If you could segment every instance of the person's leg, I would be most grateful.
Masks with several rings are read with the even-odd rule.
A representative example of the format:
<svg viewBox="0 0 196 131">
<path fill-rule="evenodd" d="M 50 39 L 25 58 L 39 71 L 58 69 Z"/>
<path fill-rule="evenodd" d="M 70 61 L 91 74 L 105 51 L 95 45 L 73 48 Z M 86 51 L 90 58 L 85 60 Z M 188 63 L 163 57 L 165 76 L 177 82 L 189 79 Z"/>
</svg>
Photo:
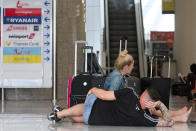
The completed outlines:
<svg viewBox="0 0 196 131">
<path fill-rule="evenodd" d="M 97 98 L 95 95 L 91 94 L 92 95 L 89 95 L 85 101 L 85 104 L 78 104 L 71 107 L 72 108 L 64 109 L 65 110 L 50 113 L 50 115 L 48 117 L 49 120 L 55 120 L 57 122 L 61 120 L 61 119 L 65 117 L 69 117 L 73 119 L 76 122 L 85 122 L 85 124 L 88 124 L 88 119 L 89 117 L 94 103 Z"/>
<path fill-rule="evenodd" d="M 184 107 L 178 110 L 174 111 L 169 110 L 169 113 L 171 117 L 178 116 L 183 114 L 187 112 L 187 107 L 185 105 Z"/>
<path fill-rule="evenodd" d="M 181 115 L 187 112 L 187 107 L 186 106 L 178 110 L 174 111 L 169 110 L 169 113 L 171 117 L 172 117 L 176 116 Z M 151 110 L 151 112 L 152 114 L 157 116 L 162 117 L 162 114 L 160 110 Z"/>
<path fill-rule="evenodd" d="M 57 112 L 57 117 L 61 119 L 61 118 L 66 117 L 81 116 L 82 116 L 83 112 L 84 104 L 79 104 L 75 105 L 67 109 L 65 109 L 61 111 Z"/>
<path fill-rule="evenodd" d="M 175 116 L 171 118 L 176 122 L 187 122 L 189 116 L 192 110 L 192 106 L 186 113 L 176 116 Z"/>
<path fill-rule="evenodd" d="M 71 117 L 72 120 L 79 123 L 84 123 L 83 116 L 75 116 Z"/>
</svg>

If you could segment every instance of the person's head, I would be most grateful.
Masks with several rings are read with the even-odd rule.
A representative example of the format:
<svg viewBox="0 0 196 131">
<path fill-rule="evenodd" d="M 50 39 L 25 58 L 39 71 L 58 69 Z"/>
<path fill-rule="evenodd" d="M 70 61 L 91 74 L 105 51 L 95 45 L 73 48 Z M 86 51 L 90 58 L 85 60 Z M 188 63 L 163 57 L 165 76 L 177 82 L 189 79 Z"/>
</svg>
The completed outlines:
<svg viewBox="0 0 196 131">
<path fill-rule="evenodd" d="M 114 65 L 117 70 L 118 68 L 119 72 L 120 70 L 122 74 L 122 71 L 124 75 L 126 74 L 130 74 L 132 71 L 134 67 L 134 60 L 133 58 L 130 54 L 129 55 L 127 50 L 123 50 L 125 51 L 122 51 L 116 60 Z"/>
<path fill-rule="evenodd" d="M 191 63 L 190 69 L 192 73 L 196 74 L 196 64 L 194 62 L 192 65 Z"/>
<path fill-rule="evenodd" d="M 147 108 L 145 104 L 145 102 L 146 102 L 150 101 L 155 102 L 160 100 L 160 95 L 157 89 L 153 87 L 150 87 L 148 88 L 142 93 L 140 97 L 140 101 L 141 107 L 143 110 Z"/>
</svg>

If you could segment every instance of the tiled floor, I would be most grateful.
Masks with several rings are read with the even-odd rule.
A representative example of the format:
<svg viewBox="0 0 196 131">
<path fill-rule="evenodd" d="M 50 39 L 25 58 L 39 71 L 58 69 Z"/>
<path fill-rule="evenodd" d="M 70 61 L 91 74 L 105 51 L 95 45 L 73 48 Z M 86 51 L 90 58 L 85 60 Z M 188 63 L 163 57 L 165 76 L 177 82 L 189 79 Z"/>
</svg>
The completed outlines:
<svg viewBox="0 0 196 131">
<path fill-rule="evenodd" d="M 129 131 L 131 130 L 146 131 L 195 131 L 196 129 L 196 124 L 188 123 L 177 123 L 172 127 L 131 127 L 117 126 L 119 127 L 113 126 L 88 126 L 83 124 L 77 123 L 73 123 L 71 120 L 67 119 L 64 120 L 59 123 L 54 123 L 47 120 L 47 114 L 52 111 L 51 110 L 52 103 L 49 101 L 5 101 L 4 106 L 5 107 L 0 109 L 1 112 L 0 117 L 0 131 L 82 131 L 92 131 L 90 130 L 97 131 Z M 176 96 L 172 96 L 170 100 L 170 109 L 178 109 L 182 107 L 185 105 L 189 106 L 191 105 L 187 102 L 185 97 Z M 196 117 L 196 111 L 193 111 L 191 115 L 191 119 Z M 60 104 L 58 105 L 64 106 L 65 101 L 60 101 L 56 103 Z M 1 102 L 0 107 L 2 107 L 2 103 Z"/>
</svg>

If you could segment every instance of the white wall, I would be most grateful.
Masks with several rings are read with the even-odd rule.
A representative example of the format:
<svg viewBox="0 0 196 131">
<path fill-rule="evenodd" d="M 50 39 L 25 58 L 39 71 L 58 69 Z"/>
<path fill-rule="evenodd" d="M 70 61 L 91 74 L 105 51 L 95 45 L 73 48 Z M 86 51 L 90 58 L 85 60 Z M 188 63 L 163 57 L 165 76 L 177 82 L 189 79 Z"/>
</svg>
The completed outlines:
<svg viewBox="0 0 196 131">
<path fill-rule="evenodd" d="M 86 34 L 86 40 L 89 44 L 89 45 L 93 46 L 95 54 L 98 50 L 99 52 L 99 63 L 102 64 L 102 59 L 101 61 L 102 56 L 103 44 L 103 38 L 104 20 L 104 0 L 86 0 L 86 28 L 85 26 Z"/>
<path fill-rule="evenodd" d="M 185 1 L 183 0 L 176 0 L 175 3 L 175 13 L 176 11 L 175 20 L 175 26 L 176 24 L 175 30 L 176 28 L 175 35 L 175 40 L 174 53 L 174 57 L 177 61 L 177 71 L 180 72 L 185 75 L 189 72 L 190 72 L 189 67 L 194 61 L 196 63 L 196 20 L 196 10 L 195 5 L 196 7 L 196 1 L 194 0 Z"/>
<path fill-rule="evenodd" d="M 144 21 L 145 34 L 149 33 L 151 31 L 174 31 L 175 28 L 174 23 L 174 15 L 172 14 L 162 14 L 162 0 L 142 0 L 143 19 Z"/>
<path fill-rule="evenodd" d="M 146 43 L 145 48 L 146 46 L 145 53 L 145 54 L 150 55 L 151 55 L 151 49 L 152 47 L 149 41 L 150 39 L 150 31 L 174 31 L 175 29 L 175 25 L 174 14 L 162 14 L 162 0 L 141 0 L 142 2 L 142 7 L 144 30 Z"/>
</svg>

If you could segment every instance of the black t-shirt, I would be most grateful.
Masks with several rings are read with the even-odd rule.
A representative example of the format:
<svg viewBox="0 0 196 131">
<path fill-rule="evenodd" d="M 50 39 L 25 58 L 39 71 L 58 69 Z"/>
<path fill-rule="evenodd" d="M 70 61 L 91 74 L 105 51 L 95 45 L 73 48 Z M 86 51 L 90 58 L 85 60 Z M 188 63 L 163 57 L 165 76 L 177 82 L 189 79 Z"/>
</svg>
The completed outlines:
<svg viewBox="0 0 196 131">
<path fill-rule="evenodd" d="M 134 90 L 133 88 L 125 88 L 123 89 L 122 89 L 115 91 L 114 92 L 116 99 L 115 101 L 104 101 L 100 99 L 97 99 L 94 104 L 90 115 L 88 123 L 91 125 L 105 125 L 124 126 L 156 126 L 158 121 L 158 120 L 157 116 L 152 116 L 148 113 L 141 109 L 141 107 L 139 101 L 138 96 Z"/>
</svg>

